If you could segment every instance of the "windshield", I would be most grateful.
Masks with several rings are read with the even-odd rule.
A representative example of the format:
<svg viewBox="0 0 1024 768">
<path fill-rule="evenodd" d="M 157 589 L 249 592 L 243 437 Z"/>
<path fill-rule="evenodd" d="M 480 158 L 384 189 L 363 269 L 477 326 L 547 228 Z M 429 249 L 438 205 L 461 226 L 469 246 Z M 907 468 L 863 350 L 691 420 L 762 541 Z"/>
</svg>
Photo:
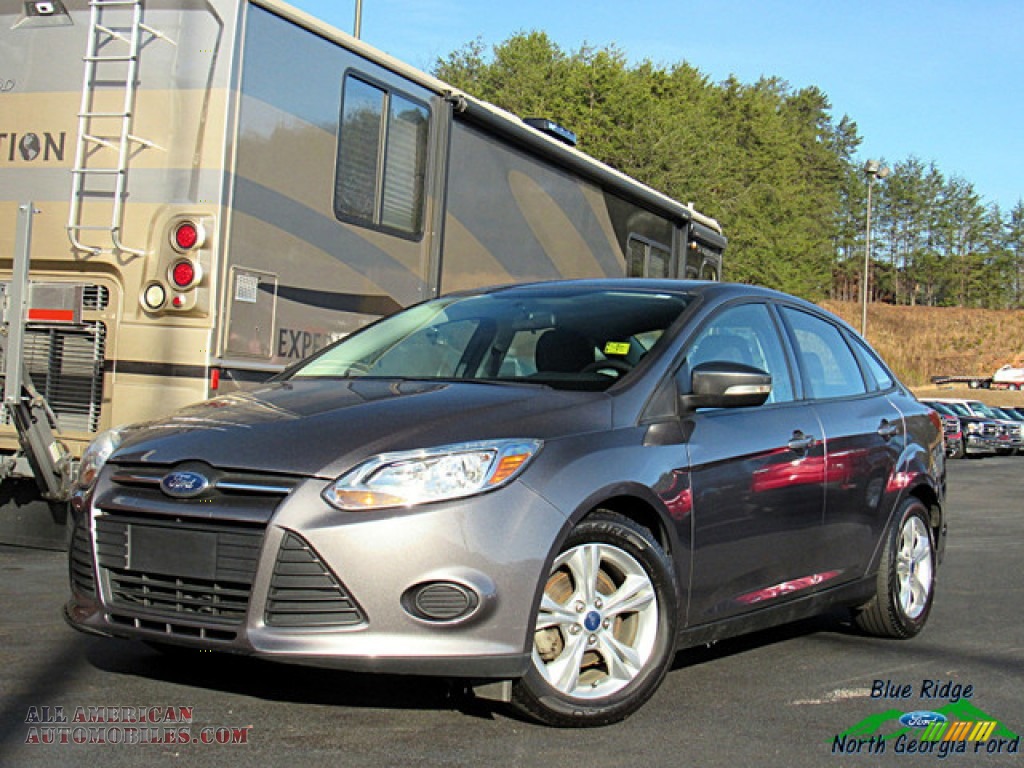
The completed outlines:
<svg viewBox="0 0 1024 768">
<path fill-rule="evenodd" d="M 970 410 L 976 414 L 991 418 L 1001 419 L 1002 417 L 991 408 L 979 401 L 970 401 L 969 406 Z"/>
<path fill-rule="evenodd" d="M 290 373 L 289 378 L 332 377 L 368 377 L 414 379 L 451 379 L 505 382 L 525 381 L 570 389 L 603 389 L 626 374 L 657 346 L 664 333 L 692 300 L 689 296 L 659 292 L 599 289 L 553 290 L 546 292 L 535 287 L 529 290 L 512 289 L 477 295 L 447 297 L 420 304 L 381 321 L 331 347 Z"/>
<path fill-rule="evenodd" d="M 965 405 L 958 403 L 946 403 L 946 407 L 953 411 L 957 416 L 968 417 L 973 415 L 969 409 Z"/>
</svg>

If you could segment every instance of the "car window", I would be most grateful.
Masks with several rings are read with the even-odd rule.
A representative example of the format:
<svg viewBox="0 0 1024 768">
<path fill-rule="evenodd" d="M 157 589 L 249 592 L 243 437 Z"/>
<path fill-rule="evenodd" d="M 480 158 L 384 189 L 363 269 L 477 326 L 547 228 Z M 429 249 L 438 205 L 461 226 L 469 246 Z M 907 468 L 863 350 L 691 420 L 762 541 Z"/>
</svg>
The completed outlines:
<svg viewBox="0 0 1024 768">
<path fill-rule="evenodd" d="M 446 378 L 456 376 L 467 346 L 480 323 L 475 318 L 432 325 L 419 330 L 391 346 L 377 358 L 373 366 L 374 375 L 402 377 L 410 368 L 432 378 Z"/>
<path fill-rule="evenodd" d="M 794 400 L 792 380 L 778 333 L 770 313 L 765 304 L 745 304 L 724 310 L 713 319 L 699 334 L 690 345 L 685 368 L 687 379 L 695 366 L 711 361 L 742 363 L 764 371 L 772 375 L 772 389 L 767 402 L 774 403 Z"/>
<path fill-rule="evenodd" d="M 953 416 L 957 414 L 947 406 L 945 404 L 931 401 L 923 401 L 923 404 L 931 408 L 941 414 Z"/>
<path fill-rule="evenodd" d="M 646 290 L 607 290 L 583 287 L 575 291 L 535 288 L 505 290 L 474 296 L 453 296 L 426 302 L 382 320 L 342 340 L 287 374 L 291 377 L 366 377 L 517 381 L 581 390 L 602 390 L 624 377 L 661 343 L 662 337 L 691 302 L 687 295 Z"/>
<path fill-rule="evenodd" d="M 958 403 L 947 403 L 946 407 L 953 411 L 956 415 L 966 417 L 972 416 L 970 410 L 962 404 Z"/>
<path fill-rule="evenodd" d="M 975 414 L 991 418 L 1001 418 L 993 409 L 984 404 L 979 401 L 969 401 L 966 407 Z"/>
<path fill-rule="evenodd" d="M 879 360 L 873 351 L 859 338 L 851 336 L 853 340 L 855 349 L 858 353 L 866 368 L 870 377 L 880 390 L 886 390 L 895 385 L 895 379 Z"/>
<path fill-rule="evenodd" d="M 861 394 L 867 391 L 859 365 L 839 329 L 822 318 L 786 306 L 782 311 L 791 329 L 804 380 L 806 396 L 821 399 L 826 399 Z"/>
</svg>

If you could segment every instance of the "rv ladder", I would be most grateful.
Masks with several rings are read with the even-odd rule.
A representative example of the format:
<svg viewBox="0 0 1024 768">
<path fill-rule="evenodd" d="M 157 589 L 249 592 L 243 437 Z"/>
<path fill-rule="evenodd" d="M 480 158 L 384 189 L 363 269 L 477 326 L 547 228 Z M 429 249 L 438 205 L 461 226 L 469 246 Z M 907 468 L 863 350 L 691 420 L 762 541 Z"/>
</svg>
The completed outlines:
<svg viewBox="0 0 1024 768">
<path fill-rule="evenodd" d="M 144 0 L 90 0 L 91 11 L 86 50 L 74 165 L 71 171 L 73 179 L 67 230 L 72 245 L 75 249 L 96 255 L 104 253 L 143 255 L 144 249 L 128 246 L 122 240 L 123 215 L 127 189 L 129 159 L 132 145 L 159 149 L 158 144 L 133 134 L 134 106 L 138 81 L 139 60 L 144 35 L 176 45 L 175 41 L 142 21 Z M 109 227 L 85 224 L 84 205 L 87 199 L 100 200 L 111 207 Z M 93 108 L 101 92 L 122 96 L 123 109 L 119 111 L 101 111 Z M 87 231 L 109 232 L 109 243 L 84 242 L 80 234 Z M 113 188 L 89 185 L 104 177 L 114 177 Z M 119 73 L 115 75 L 107 71 L 115 65 L 121 65 Z M 104 76 L 100 79 L 96 73 L 100 65 L 104 66 Z M 106 51 L 108 47 L 127 46 L 118 50 Z M 130 23 L 125 17 L 129 11 L 131 15 Z"/>
</svg>

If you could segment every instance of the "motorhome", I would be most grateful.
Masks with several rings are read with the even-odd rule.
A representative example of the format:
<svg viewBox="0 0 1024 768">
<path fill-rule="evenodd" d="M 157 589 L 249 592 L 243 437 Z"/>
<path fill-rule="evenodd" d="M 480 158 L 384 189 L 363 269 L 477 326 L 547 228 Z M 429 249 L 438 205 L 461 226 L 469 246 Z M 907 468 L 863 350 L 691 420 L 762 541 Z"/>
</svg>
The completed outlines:
<svg viewBox="0 0 1024 768">
<path fill-rule="evenodd" d="M 717 222 L 574 149 L 571 133 L 544 119 L 524 120 L 471 96 L 277 0 L 29 0 L 0 8 L 0 288 L 4 290 L 6 423 L 0 430 L 0 540 L 32 539 L 33 485 L 47 500 L 48 515 L 57 519 L 75 461 L 92 436 L 111 425 L 148 420 L 188 403 L 265 378 L 374 319 L 439 293 L 485 285 L 541 279 L 616 276 L 720 278 L 725 239 Z"/>
</svg>

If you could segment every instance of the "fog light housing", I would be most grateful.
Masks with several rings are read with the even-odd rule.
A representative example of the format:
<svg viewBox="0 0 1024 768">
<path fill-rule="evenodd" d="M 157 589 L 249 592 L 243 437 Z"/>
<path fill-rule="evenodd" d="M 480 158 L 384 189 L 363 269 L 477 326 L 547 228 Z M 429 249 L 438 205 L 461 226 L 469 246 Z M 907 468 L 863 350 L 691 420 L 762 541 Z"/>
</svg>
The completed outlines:
<svg viewBox="0 0 1024 768">
<path fill-rule="evenodd" d="M 431 581 L 417 584 L 411 587 L 403 593 L 401 600 L 402 607 L 408 614 L 419 620 L 434 623 L 448 623 L 457 622 L 467 618 L 476 612 L 481 602 L 480 597 L 475 590 L 458 582 L 446 581 Z"/>
</svg>

